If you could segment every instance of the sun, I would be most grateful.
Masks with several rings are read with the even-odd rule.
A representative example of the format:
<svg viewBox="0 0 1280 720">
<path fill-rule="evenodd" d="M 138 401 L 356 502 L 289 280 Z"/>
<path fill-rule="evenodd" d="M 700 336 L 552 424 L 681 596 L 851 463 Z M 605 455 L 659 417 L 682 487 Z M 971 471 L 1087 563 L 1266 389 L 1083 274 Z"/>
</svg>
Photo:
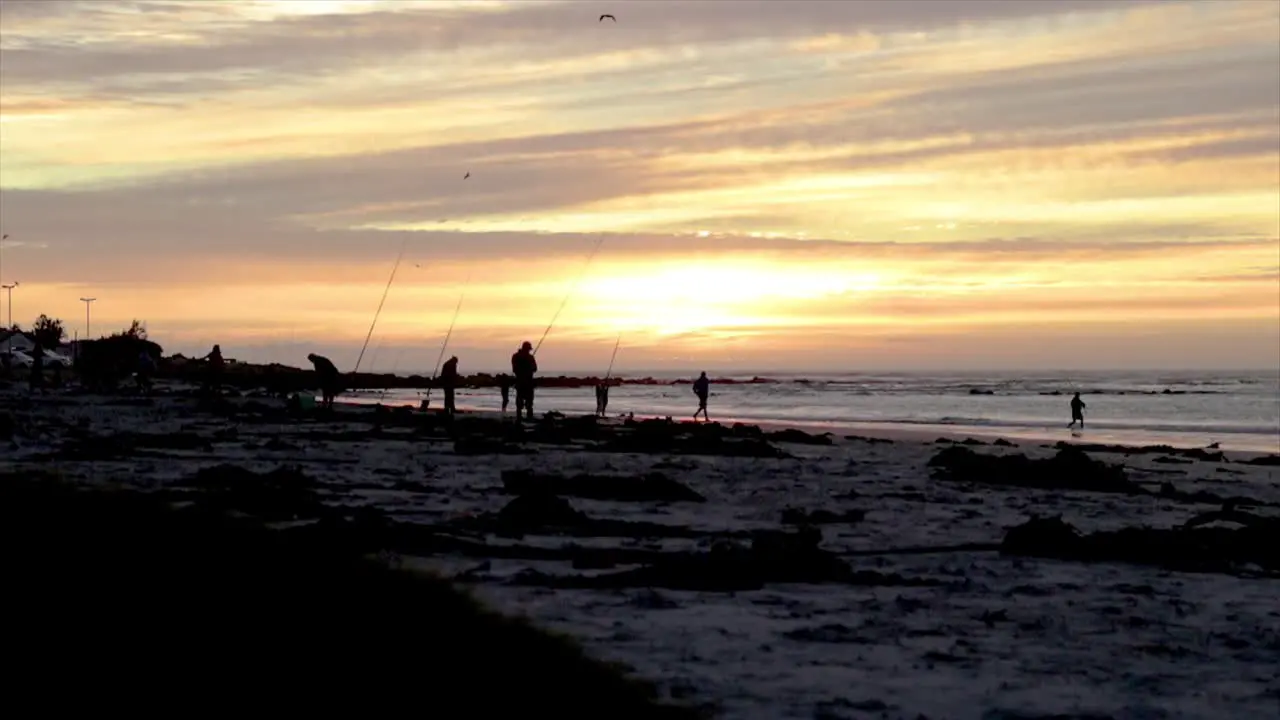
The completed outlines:
<svg viewBox="0 0 1280 720">
<path fill-rule="evenodd" d="M 821 303 L 823 299 L 874 290 L 882 281 L 877 273 L 854 273 L 837 269 L 781 267 L 758 261 L 725 262 L 718 258 L 713 265 L 687 262 L 654 264 L 640 269 L 620 268 L 583 282 L 580 318 L 584 324 L 626 332 L 643 332 L 662 337 L 702 332 L 719 328 L 752 328 L 788 323 L 787 308 L 801 307 L 808 303 Z"/>
</svg>

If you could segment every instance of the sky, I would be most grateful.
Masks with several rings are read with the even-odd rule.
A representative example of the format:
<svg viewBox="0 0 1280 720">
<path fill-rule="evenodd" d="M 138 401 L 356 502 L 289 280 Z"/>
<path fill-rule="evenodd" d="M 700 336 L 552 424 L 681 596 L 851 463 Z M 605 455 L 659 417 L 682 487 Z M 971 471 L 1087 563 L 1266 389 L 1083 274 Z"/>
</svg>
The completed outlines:
<svg viewBox="0 0 1280 720">
<path fill-rule="evenodd" d="M 302 365 L 311 350 L 329 355 L 344 371 L 354 368 L 401 248 L 404 254 L 362 361 L 361 370 L 431 370 L 457 313 L 448 347 L 465 372 L 500 369 L 522 340 L 539 341 L 542 371 L 603 371 L 619 342 L 616 370 L 804 371 L 1155 368 L 1280 368 L 1280 2 L 1244 1 L 958 0 L 509 2 L 292 0 L 0 1 L 0 231 L 0 282 L 13 283 L 13 321 L 25 325 L 41 312 L 64 319 L 70 335 L 86 333 L 84 297 L 95 297 L 89 330 L 94 336 L 142 320 L 168 353 L 204 354 L 215 341 L 228 357 Z"/>
</svg>

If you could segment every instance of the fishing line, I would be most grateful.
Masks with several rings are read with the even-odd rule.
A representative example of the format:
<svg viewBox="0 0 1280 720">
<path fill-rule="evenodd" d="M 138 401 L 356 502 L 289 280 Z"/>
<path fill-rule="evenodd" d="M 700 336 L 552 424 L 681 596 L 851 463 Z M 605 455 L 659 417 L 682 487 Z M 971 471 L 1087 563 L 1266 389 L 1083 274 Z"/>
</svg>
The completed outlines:
<svg viewBox="0 0 1280 720">
<path fill-rule="evenodd" d="M 379 304 L 357 360 L 353 374 L 358 373 L 361 362 L 371 338 L 379 316 L 383 308 L 388 294 L 403 257 L 407 243 L 408 236 L 403 239 L 399 253 Z"/>
<path fill-rule="evenodd" d="M 533 354 L 535 355 L 543 342 L 546 338 L 560 314 L 584 277 L 591 263 L 601 247 L 604 240 L 603 234 L 596 242 L 580 274 L 562 301 L 534 349 Z"/>
</svg>

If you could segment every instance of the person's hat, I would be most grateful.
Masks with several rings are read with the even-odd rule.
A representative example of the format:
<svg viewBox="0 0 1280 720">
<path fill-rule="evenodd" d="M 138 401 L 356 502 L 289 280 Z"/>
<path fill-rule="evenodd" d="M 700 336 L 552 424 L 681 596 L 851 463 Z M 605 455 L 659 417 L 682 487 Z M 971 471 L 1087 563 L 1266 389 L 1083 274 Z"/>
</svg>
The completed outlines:
<svg viewBox="0 0 1280 720">
<path fill-rule="evenodd" d="M 528 341 L 524 341 L 521 347 L 521 349 L 525 349 L 530 350 L 532 349 L 532 344 Z"/>
</svg>

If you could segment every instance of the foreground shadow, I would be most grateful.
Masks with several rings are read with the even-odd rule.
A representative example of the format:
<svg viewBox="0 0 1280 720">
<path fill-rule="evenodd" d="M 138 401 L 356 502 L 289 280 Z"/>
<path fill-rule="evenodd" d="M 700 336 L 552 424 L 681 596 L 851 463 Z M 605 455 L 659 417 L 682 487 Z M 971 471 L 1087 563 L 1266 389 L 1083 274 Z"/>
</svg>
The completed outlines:
<svg viewBox="0 0 1280 720">
<path fill-rule="evenodd" d="M 8 674 L 14 691 L 38 694 L 45 708 L 87 705 L 100 711 L 118 708 L 178 712 L 218 708 L 398 712 L 438 718 L 541 716 L 563 718 L 694 718 L 704 714 L 656 704 L 652 687 L 628 678 L 618 669 L 586 658 L 572 642 L 491 612 L 438 578 L 390 569 L 344 549 L 314 547 L 253 522 L 197 508 L 175 509 L 159 499 L 128 492 L 76 489 L 44 476 L 0 475 L 0 523 L 9 538 L 3 545 L 10 624 L 5 644 L 18 665 Z"/>
</svg>

